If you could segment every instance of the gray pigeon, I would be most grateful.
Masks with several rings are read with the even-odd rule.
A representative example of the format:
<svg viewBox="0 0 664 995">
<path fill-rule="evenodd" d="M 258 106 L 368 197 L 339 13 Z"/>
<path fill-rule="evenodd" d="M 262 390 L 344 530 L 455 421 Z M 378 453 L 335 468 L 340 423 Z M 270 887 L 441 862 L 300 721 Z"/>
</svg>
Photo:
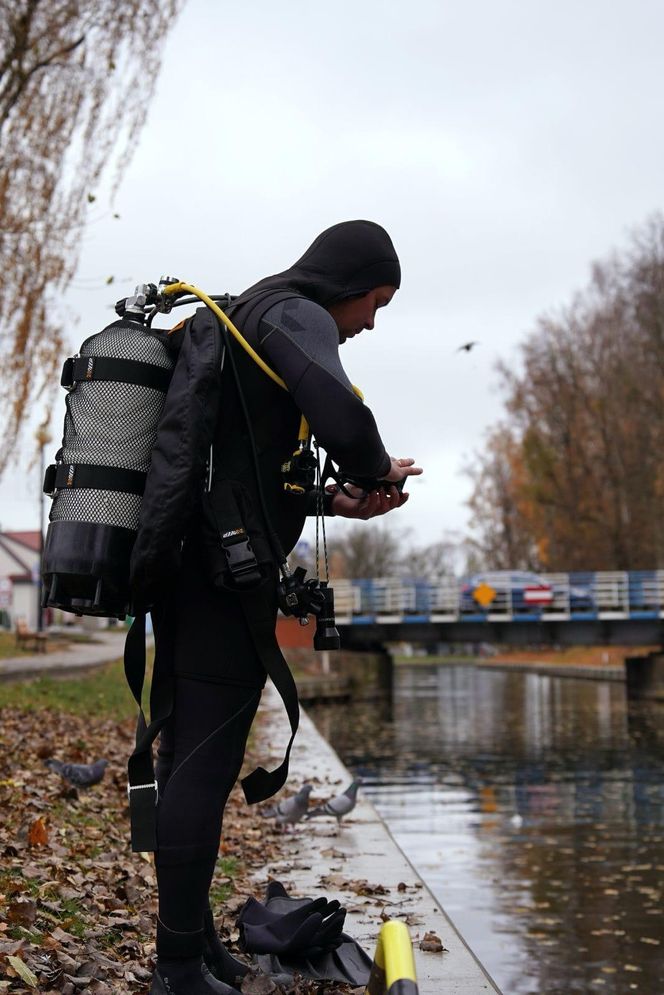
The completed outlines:
<svg viewBox="0 0 664 995">
<path fill-rule="evenodd" d="M 86 788 L 99 783 L 102 779 L 109 761 L 102 758 L 91 764 L 84 764 L 64 763 L 55 759 L 48 759 L 43 762 L 47 767 L 77 788 Z"/>
<path fill-rule="evenodd" d="M 276 817 L 277 824 L 284 826 L 290 823 L 296 823 L 300 821 L 307 810 L 309 802 L 309 796 L 314 786 L 310 784 L 305 784 L 296 794 L 282 800 L 277 804 L 267 809 L 262 810 L 261 814 L 266 817 Z"/>
<path fill-rule="evenodd" d="M 337 820 L 338 826 L 343 816 L 348 814 L 354 809 L 357 799 L 357 792 L 360 784 L 360 780 L 356 778 L 342 794 L 313 809 L 307 813 L 307 819 L 322 816 L 334 816 Z"/>
</svg>

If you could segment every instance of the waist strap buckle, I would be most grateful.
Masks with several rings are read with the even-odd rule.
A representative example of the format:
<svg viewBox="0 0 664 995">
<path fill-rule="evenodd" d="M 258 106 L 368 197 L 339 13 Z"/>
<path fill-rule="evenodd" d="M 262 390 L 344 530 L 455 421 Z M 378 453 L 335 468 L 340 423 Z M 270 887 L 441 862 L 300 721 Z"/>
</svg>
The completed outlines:
<svg viewBox="0 0 664 995">
<path fill-rule="evenodd" d="M 249 539 L 243 528 L 229 531 L 222 535 L 222 544 L 227 560 L 228 567 L 235 582 L 239 587 L 247 587 L 256 585 L 262 579 L 258 563 Z"/>
</svg>

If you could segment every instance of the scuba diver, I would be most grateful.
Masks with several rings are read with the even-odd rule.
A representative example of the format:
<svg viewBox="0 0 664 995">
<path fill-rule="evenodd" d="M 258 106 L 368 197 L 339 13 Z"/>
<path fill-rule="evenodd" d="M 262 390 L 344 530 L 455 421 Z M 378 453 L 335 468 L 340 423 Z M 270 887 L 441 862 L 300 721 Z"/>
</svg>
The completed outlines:
<svg viewBox="0 0 664 995">
<path fill-rule="evenodd" d="M 339 360 L 339 345 L 374 326 L 376 312 L 389 304 L 400 285 L 400 263 L 388 233 L 376 223 L 360 220 L 340 223 L 322 232 L 295 265 L 248 288 L 224 309 L 259 356 L 286 382 L 287 392 L 274 383 L 236 343 L 229 340 L 214 441 L 209 460 L 209 503 L 213 515 L 226 513 L 230 480 L 233 498 L 246 516 L 261 519 L 261 508 L 270 514 L 263 532 L 273 531 L 286 554 L 296 545 L 308 514 L 314 513 L 366 520 L 392 511 L 406 503 L 403 481 L 422 472 L 413 459 L 388 456 L 371 412 L 353 388 Z M 243 761 L 246 742 L 269 670 L 262 649 L 276 629 L 278 576 L 276 566 L 267 569 L 259 614 L 252 615 L 239 595 L 213 583 L 214 569 L 206 510 L 195 507 L 183 547 L 181 566 L 160 604 L 152 611 L 158 660 L 165 647 L 171 661 L 174 686 L 172 712 L 161 729 L 156 768 L 158 787 L 156 869 L 158 886 L 157 957 L 151 995 L 206 995 L 237 992 L 232 982 L 248 969 L 225 949 L 215 930 L 208 894 L 219 849 L 224 808 Z M 341 482 L 300 494 L 284 488 L 283 463 L 292 452 L 303 415 L 318 443 L 345 474 Z M 287 756 L 278 783 L 269 790 L 277 790 L 286 778 Z M 260 560 L 261 540 L 252 543 Z M 271 776 L 260 768 L 256 771 L 268 781 Z"/>
</svg>

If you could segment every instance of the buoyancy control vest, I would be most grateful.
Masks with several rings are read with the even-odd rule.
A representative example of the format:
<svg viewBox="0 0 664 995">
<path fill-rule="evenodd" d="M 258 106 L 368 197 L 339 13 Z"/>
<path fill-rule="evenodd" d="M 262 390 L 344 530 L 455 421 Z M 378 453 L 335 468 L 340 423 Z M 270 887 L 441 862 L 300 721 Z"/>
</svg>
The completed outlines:
<svg viewBox="0 0 664 995">
<path fill-rule="evenodd" d="M 79 614 L 124 618 L 130 609 L 129 559 L 139 525 L 141 504 L 160 415 L 175 361 L 159 337 L 143 324 L 143 314 L 128 314 L 84 341 L 79 354 L 65 361 L 61 383 L 68 391 L 62 445 L 53 464 L 45 472 L 44 491 L 54 497 L 43 555 L 43 604 Z"/>
</svg>

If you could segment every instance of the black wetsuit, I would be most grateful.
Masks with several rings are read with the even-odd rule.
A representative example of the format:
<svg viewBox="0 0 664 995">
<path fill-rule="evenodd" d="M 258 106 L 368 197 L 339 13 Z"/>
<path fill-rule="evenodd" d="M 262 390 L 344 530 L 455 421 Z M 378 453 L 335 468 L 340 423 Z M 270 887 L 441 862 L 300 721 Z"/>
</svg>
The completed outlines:
<svg viewBox="0 0 664 995">
<path fill-rule="evenodd" d="M 265 681 L 265 672 L 235 595 L 213 588 L 202 567 L 202 540 L 195 527 L 185 543 L 181 573 L 174 579 L 172 597 L 159 610 L 167 616 L 169 637 L 174 639 L 175 688 L 173 713 L 161 732 L 157 764 L 159 795 L 156 862 L 159 891 L 158 955 L 161 961 L 196 957 L 202 949 L 202 920 L 218 850 L 224 806 L 242 763 L 246 741 Z M 337 327 L 329 314 L 313 299 L 314 293 L 282 278 L 279 285 L 253 288 L 235 302 L 231 317 L 257 352 L 287 383 L 288 393 L 272 382 L 234 341 L 231 346 L 253 427 L 263 489 L 272 525 L 286 554 L 296 545 L 307 513 L 307 499 L 284 493 L 281 465 L 295 448 L 301 412 L 305 415 L 319 443 L 346 472 L 365 477 L 380 477 L 388 473 L 391 464 L 369 408 L 356 396 L 339 360 Z M 242 408 L 229 371 L 225 370 L 214 455 L 215 479 L 230 478 L 244 486 L 249 500 L 258 503 L 255 473 Z M 164 615 L 154 618 L 158 645 Z M 274 616 L 276 624 L 276 594 L 273 590 Z"/>
</svg>

